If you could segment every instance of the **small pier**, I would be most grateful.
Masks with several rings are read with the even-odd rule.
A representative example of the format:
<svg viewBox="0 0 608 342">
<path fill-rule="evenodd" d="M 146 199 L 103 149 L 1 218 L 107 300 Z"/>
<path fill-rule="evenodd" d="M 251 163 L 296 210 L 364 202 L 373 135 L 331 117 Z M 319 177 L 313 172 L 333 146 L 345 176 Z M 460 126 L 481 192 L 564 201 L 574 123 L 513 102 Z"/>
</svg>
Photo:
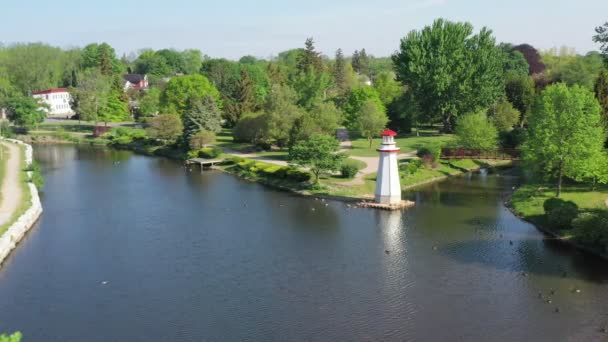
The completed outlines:
<svg viewBox="0 0 608 342">
<path fill-rule="evenodd" d="M 187 166 L 189 166 L 195 164 L 200 166 L 201 170 L 213 168 L 216 165 L 223 162 L 225 160 L 223 159 L 212 159 L 196 158 L 192 158 L 194 159 L 189 159 L 185 162 Z"/>
<path fill-rule="evenodd" d="M 361 202 L 357 204 L 361 208 L 368 208 L 385 210 L 389 211 L 393 211 L 400 210 L 408 208 L 415 206 L 415 202 L 404 200 L 403 199 L 400 203 L 386 204 L 379 203 L 373 202 Z"/>
</svg>

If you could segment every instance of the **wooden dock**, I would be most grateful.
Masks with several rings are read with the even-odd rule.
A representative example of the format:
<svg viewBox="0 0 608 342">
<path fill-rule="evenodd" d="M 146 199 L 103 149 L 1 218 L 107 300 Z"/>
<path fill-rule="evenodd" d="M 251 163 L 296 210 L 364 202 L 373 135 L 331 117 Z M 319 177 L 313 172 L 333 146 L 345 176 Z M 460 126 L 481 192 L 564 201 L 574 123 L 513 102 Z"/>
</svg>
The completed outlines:
<svg viewBox="0 0 608 342">
<path fill-rule="evenodd" d="M 195 164 L 200 166 L 202 172 L 205 169 L 209 169 L 218 164 L 223 162 L 225 160 L 223 159 L 213 159 L 195 158 L 191 158 L 193 159 L 189 159 L 186 161 L 186 165 L 191 165 Z"/>
</svg>

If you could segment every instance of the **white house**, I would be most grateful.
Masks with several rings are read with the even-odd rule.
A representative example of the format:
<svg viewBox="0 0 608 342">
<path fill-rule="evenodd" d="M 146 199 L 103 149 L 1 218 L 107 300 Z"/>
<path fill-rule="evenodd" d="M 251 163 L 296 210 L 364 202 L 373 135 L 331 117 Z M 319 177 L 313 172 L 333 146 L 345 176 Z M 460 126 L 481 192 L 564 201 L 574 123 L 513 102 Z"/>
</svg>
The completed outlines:
<svg viewBox="0 0 608 342">
<path fill-rule="evenodd" d="M 39 100 L 47 105 L 49 107 L 44 109 L 50 117 L 70 116 L 74 114 L 70 104 L 72 98 L 66 88 L 56 88 L 33 93 L 32 97 Z"/>
</svg>

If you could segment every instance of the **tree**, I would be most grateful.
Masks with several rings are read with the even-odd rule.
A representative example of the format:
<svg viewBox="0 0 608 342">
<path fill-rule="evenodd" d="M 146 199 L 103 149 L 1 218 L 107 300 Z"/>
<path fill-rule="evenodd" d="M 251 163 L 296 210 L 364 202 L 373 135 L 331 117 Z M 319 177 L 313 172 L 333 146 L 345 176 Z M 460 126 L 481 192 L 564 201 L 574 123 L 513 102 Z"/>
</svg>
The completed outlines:
<svg viewBox="0 0 608 342">
<path fill-rule="evenodd" d="M 9 118 L 14 124 L 27 129 L 33 128 L 44 121 L 46 114 L 41 103 L 32 97 L 19 95 L 10 99 L 5 102 L 10 115 Z"/>
<path fill-rule="evenodd" d="M 403 93 L 403 87 L 395 79 L 395 74 L 392 72 L 380 72 L 376 77 L 373 85 L 378 93 L 381 100 L 384 105 L 387 106 Z"/>
<path fill-rule="evenodd" d="M 570 86 L 576 84 L 592 89 L 599 73 L 603 70 L 603 61 L 601 55 L 596 52 L 591 52 L 583 56 L 576 54 L 574 48 L 561 47 L 558 53 L 557 49 L 552 49 L 542 54 L 542 59 L 546 67 L 546 72 L 552 83 L 563 82 Z"/>
<path fill-rule="evenodd" d="M 190 49 L 182 52 L 184 66 L 182 71 L 186 74 L 194 74 L 200 72 L 201 67 L 204 59 L 202 54 L 200 50 L 194 49 Z"/>
<path fill-rule="evenodd" d="M 161 93 L 158 88 L 150 88 L 144 93 L 139 102 L 139 106 L 138 110 L 141 115 L 145 117 L 155 116 L 160 110 L 160 99 Z"/>
<path fill-rule="evenodd" d="M 362 107 L 359 115 L 357 119 L 357 125 L 359 130 L 363 136 L 367 138 L 369 143 L 369 147 L 371 148 L 373 138 L 377 136 L 386 126 L 388 119 L 385 112 L 380 109 L 377 104 L 372 101 L 367 101 Z"/>
<path fill-rule="evenodd" d="M 601 26 L 596 27 L 595 29 L 596 35 L 593 36 L 593 41 L 600 44 L 600 48 L 607 64 L 608 64 L 608 21 Z"/>
<path fill-rule="evenodd" d="M 370 101 L 376 104 L 378 111 L 385 112 L 386 110 L 377 92 L 374 88 L 366 86 L 360 86 L 351 90 L 342 106 L 342 108 L 346 116 L 345 119 L 347 127 L 352 130 L 357 129 L 357 120 L 363 106 Z"/>
<path fill-rule="evenodd" d="M 339 142 L 331 136 L 319 134 L 315 134 L 307 140 L 298 143 L 292 147 L 289 153 L 289 162 L 304 167 L 308 167 L 315 177 L 315 184 L 319 183 L 319 173 L 338 170 L 344 158 L 343 154 L 337 154 L 339 147 Z"/>
<path fill-rule="evenodd" d="M 146 130 L 147 134 L 152 138 L 170 142 L 173 142 L 181 135 L 183 130 L 183 126 L 180 118 L 174 115 L 159 115 L 150 119 L 148 123 L 149 125 Z"/>
<path fill-rule="evenodd" d="M 603 152 L 605 134 L 601 121 L 599 104 L 590 91 L 577 85 L 571 87 L 561 83 L 549 86 L 542 92 L 534 110 L 528 120 L 528 132 L 525 142 L 522 147 L 523 156 L 527 166 L 533 171 L 541 175 L 548 175 L 557 179 L 556 189 L 557 197 L 561 195 L 561 189 L 564 176 L 574 178 L 580 176 L 582 170 L 591 169 L 586 166 L 594 162 L 594 158 Z"/>
<path fill-rule="evenodd" d="M 346 67 L 346 61 L 343 54 L 342 49 L 337 49 L 335 56 L 335 63 L 333 72 L 334 82 L 339 94 L 345 94 L 348 88 L 348 77 Z"/>
<path fill-rule="evenodd" d="M 202 130 L 191 136 L 189 141 L 189 145 L 191 149 L 198 149 L 206 147 L 216 142 L 216 135 L 214 132 Z"/>
<path fill-rule="evenodd" d="M 362 49 L 360 52 L 356 50 L 353 55 L 352 58 L 352 65 L 354 70 L 358 73 L 362 75 L 369 75 L 370 58 L 367 54 L 365 49 Z"/>
<path fill-rule="evenodd" d="M 16 332 L 12 335 L 0 334 L 0 342 L 20 342 L 22 339 L 22 335 L 20 332 Z"/>
<path fill-rule="evenodd" d="M 496 148 L 498 144 L 498 133 L 497 129 L 490 121 L 483 110 L 479 112 L 465 115 L 458 119 L 458 124 L 455 132 L 458 139 L 458 142 L 461 147 L 475 149 L 483 149 L 487 150 Z"/>
<path fill-rule="evenodd" d="M 309 71 L 313 71 L 318 72 L 323 71 L 323 65 L 322 60 L 320 54 L 315 50 L 314 41 L 312 37 L 306 40 L 305 44 L 305 48 L 303 52 L 299 57 L 297 61 L 297 68 L 298 72 L 303 73 L 308 73 Z"/>
<path fill-rule="evenodd" d="M 513 51 L 518 51 L 523 54 L 529 66 L 529 75 L 539 74 L 543 72 L 546 68 L 544 64 L 541 60 L 541 57 L 539 53 L 535 48 L 528 44 L 522 44 L 513 47 Z"/>
<path fill-rule="evenodd" d="M 507 99 L 513 106 L 516 109 L 520 112 L 520 124 L 523 125 L 530 110 L 534 102 L 535 92 L 535 84 L 533 78 L 526 75 L 508 74 L 505 81 L 505 92 Z"/>
<path fill-rule="evenodd" d="M 82 69 L 94 68 L 98 68 L 103 75 L 107 76 L 113 73 L 119 73 L 123 71 L 123 68 L 120 62 L 116 57 L 115 51 L 108 43 L 95 44 L 88 44 L 82 51 L 81 56 Z"/>
<path fill-rule="evenodd" d="M 398 79 L 411 91 L 421 110 L 425 111 L 427 116 L 439 121 L 443 121 L 445 131 L 452 131 L 454 120 L 458 115 L 474 111 L 491 105 L 504 92 L 502 52 L 495 45 L 495 40 L 490 30 L 484 28 L 477 34 L 473 36 L 473 27 L 468 23 L 455 23 L 438 18 L 431 26 L 419 31 L 413 31 L 401 40 L 400 50 L 393 57 Z"/>
<path fill-rule="evenodd" d="M 337 108 L 333 102 L 323 101 L 316 101 L 312 106 L 307 116 L 309 116 L 315 124 L 319 129 L 319 131 L 328 134 L 333 134 L 337 128 L 341 126 L 344 120 L 344 113 L 338 108 Z"/>
<path fill-rule="evenodd" d="M 198 100 L 194 103 L 192 105 L 190 110 L 184 114 L 182 121 L 184 125 L 184 140 L 188 141 L 192 136 L 201 131 L 208 131 L 216 133 L 221 132 L 221 112 L 211 97 L 207 96 L 202 100 Z"/>
<path fill-rule="evenodd" d="M 167 63 L 167 59 L 162 55 L 158 53 L 153 50 L 143 50 L 135 61 L 135 73 L 142 74 L 148 74 L 156 78 L 161 78 L 172 74 L 172 67 Z"/>
<path fill-rule="evenodd" d="M 514 108 L 512 104 L 505 99 L 504 99 L 494 104 L 496 105 L 491 106 L 488 112 L 488 115 L 492 121 L 499 132 L 507 132 L 511 131 L 516 124 L 519 123 L 520 117 L 520 112 Z"/>
<path fill-rule="evenodd" d="M 14 44 L 1 51 L 0 62 L 0 69 L 6 73 L 6 77 L 15 88 L 25 95 L 31 92 L 43 90 L 56 87 L 60 85 L 64 73 L 63 56 L 61 49 L 38 43 L 30 43 L 28 44 Z"/>
<path fill-rule="evenodd" d="M 529 76 L 529 65 L 525 57 L 520 51 L 514 50 L 510 44 L 506 44 L 502 43 L 499 46 L 503 53 L 504 64 L 503 67 L 505 74 L 511 74 L 525 76 Z"/>
<path fill-rule="evenodd" d="M 306 109 L 310 109 L 313 103 L 318 100 L 326 98 L 326 92 L 331 84 L 330 76 L 324 72 L 315 72 L 312 68 L 309 71 L 300 73 L 294 77 L 293 87 L 299 97 L 297 103 L 300 106 Z"/>
<path fill-rule="evenodd" d="M 106 107 L 111 89 L 111 85 L 108 77 L 102 75 L 98 68 L 91 68 L 84 71 L 77 87 L 75 88 L 73 93 L 74 109 L 78 115 L 79 120 L 92 121 L 96 122 L 100 119 L 102 112 Z"/>
<path fill-rule="evenodd" d="M 229 122 L 233 125 L 237 122 L 244 113 L 252 112 L 255 107 L 255 86 L 252 79 L 246 70 L 241 70 L 240 78 L 237 82 L 234 97 L 230 99 L 229 103 L 226 107 L 226 115 Z"/>
<path fill-rule="evenodd" d="M 211 97 L 218 107 L 221 107 L 220 95 L 216 87 L 204 76 L 197 74 L 175 77 L 170 80 L 161 96 L 161 107 L 166 113 L 175 114 L 183 114 L 191 109 L 191 105 L 196 102 L 202 100 L 207 96 Z"/>
<path fill-rule="evenodd" d="M 595 83 L 595 87 L 594 88 L 596 97 L 602 109 L 602 112 L 605 124 L 608 124 L 608 70 L 603 70 L 599 75 Z"/>
</svg>

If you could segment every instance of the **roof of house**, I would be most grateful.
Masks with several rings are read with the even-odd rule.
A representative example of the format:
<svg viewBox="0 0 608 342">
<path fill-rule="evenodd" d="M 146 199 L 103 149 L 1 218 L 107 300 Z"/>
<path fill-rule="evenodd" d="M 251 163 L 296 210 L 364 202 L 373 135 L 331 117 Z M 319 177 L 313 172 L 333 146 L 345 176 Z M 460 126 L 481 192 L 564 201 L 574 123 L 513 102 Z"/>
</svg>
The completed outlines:
<svg viewBox="0 0 608 342">
<path fill-rule="evenodd" d="M 382 138 L 383 137 L 387 136 L 391 136 L 393 137 L 397 136 L 397 133 L 389 129 L 387 129 L 381 133 Z"/>
<path fill-rule="evenodd" d="M 52 89 L 45 90 L 43 91 L 33 92 L 32 95 L 41 95 L 55 93 L 59 93 L 68 92 L 68 89 L 64 88 L 54 88 Z"/>
<path fill-rule="evenodd" d="M 145 75 L 137 74 L 127 74 L 123 75 L 123 77 L 124 80 L 134 84 L 136 84 L 141 82 L 146 79 Z"/>
</svg>

